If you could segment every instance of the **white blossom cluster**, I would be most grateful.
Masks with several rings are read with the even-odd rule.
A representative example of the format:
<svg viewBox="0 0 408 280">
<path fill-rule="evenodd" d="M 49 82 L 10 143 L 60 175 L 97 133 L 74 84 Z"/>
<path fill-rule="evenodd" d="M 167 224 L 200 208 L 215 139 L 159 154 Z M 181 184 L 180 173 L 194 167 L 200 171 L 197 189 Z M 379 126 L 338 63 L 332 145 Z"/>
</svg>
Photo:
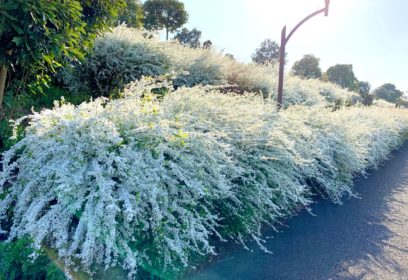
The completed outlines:
<svg viewBox="0 0 408 280">
<path fill-rule="evenodd" d="M 110 101 L 100 99 L 79 105 L 59 104 L 53 109 L 30 115 L 25 137 L 3 155 L 3 170 L 0 175 L 0 221 L 11 220 L 11 228 L 0 229 L 11 239 L 28 234 L 33 238 L 36 247 L 47 246 L 55 249 L 67 266 L 91 272 L 93 264 L 101 264 L 107 267 L 120 266 L 129 271 L 132 278 L 140 267 L 155 267 L 161 271 L 174 270 L 188 265 L 194 255 L 215 254 L 213 241 L 232 238 L 242 243 L 250 236 L 263 248 L 261 226 L 267 224 L 273 226 L 299 207 L 306 207 L 311 203 L 312 193 L 316 191 L 336 202 L 346 193 L 352 194 L 351 183 L 354 175 L 376 166 L 408 137 L 408 114 L 403 109 L 350 107 L 334 111 L 320 107 L 293 106 L 276 113 L 274 102 L 265 102 L 260 96 L 223 94 L 206 87 L 181 88 L 157 99 L 153 89 L 170 86 L 165 84 L 152 84 L 146 79 L 130 85 L 121 99 Z"/>
<path fill-rule="evenodd" d="M 262 92 L 264 96 L 275 99 L 277 92 L 277 70 L 276 65 L 260 66 L 252 63 L 246 64 L 232 60 L 214 49 L 194 49 L 180 45 L 175 41 L 160 42 L 157 38 L 146 36 L 144 31 L 130 28 L 122 25 L 105 34 L 97 39 L 93 51 L 82 66 L 78 67 L 79 71 L 74 71 L 67 76 L 67 82 L 70 88 L 80 88 L 91 85 L 95 89 L 104 92 L 111 90 L 108 85 L 138 80 L 142 76 L 158 76 L 166 73 L 174 76 L 173 81 L 175 86 L 184 86 L 191 87 L 197 85 L 231 86 L 238 92 Z M 307 80 L 294 76 L 285 77 L 284 95 L 284 105 L 296 104 L 311 105 L 324 105 L 336 103 L 355 103 L 359 96 L 333 84 L 312 79 Z"/>
<path fill-rule="evenodd" d="M 89 91 L 93 97 L 107 96 L 119 90 L 129 82 L 138 80 L 143 76 L 159 76 L 168 73 L 169 63 L 167 56 L 163 52 L 159 44 L 152 44 L 153 40 L 146 39 L 140 31 L 133 40 L 119 37 L 115 30 L 113 34 L 109 32 L 98 37 L 95 41 L 92 48 L 84 61 L 69 68 L 62 68 L 61 73 L 68 89 L 73 92 Z"/>
</svg>

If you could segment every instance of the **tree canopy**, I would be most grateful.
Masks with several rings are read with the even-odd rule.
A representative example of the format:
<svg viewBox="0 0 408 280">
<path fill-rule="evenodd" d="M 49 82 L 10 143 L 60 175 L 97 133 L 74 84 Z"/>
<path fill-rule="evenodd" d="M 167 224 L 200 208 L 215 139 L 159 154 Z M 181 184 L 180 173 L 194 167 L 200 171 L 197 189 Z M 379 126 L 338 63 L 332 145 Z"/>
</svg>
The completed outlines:
<svg viewBox="0 0 408 280">
<path fill-rule="evenodd" d="M 299 76 L 305 78 L 322 78 L 322 73 L 321 69 L 319 65 L 319 61 L 320 59 L 311 54 L 308 54 L 303 56 L 303 58 L 298 61 L 296 61 L 292 67 L 292 73 L 297 76 Z"/>
<path fill-rule="evenodd" d="M 373 101 L 373 95 L 370 94 L 371 86 L 369 82 L 365 81 L 358 81 L 358 86 L 359 94 L 362 100 L 362 104 L 367 105 L 371 105 Z"/>
<path fill-rule="evenodd" d="M 191 47 L 192 48 L 199 48 L 201 45 L 200 39 L 201 37 L 201 33 L 203 33 L 195 28 L 190 31 L 189 29 L 185 28 L 184 28 L 176 34 L 174 38 L 180 42 L 180 44 Z"/>
<path fill-rule="evenodd" d="M 206 40 L 205 42 L 204 40 L 203 47 L 205 49 L 211 49 L 212 47 L 212 41 L 210 40 Z"/>
<path fill-rule="evenodd" d="M 188 14 L 184 7 L 184 3 L 177 0 L 147 0 L 144 4 L 143 8 L 145 14 L 144 25 L 146 29 L 151 30 L 160 30 L 164 28 L 166 31 L 166 40 L 168 40 L 169 32 L 174 32 L 180 27 L 184 25 L 188 20 Z"/>
<path fill-rule="evenodd" d="M 41 0 L 28 0 L 22 1 L 10 0 L 0 2 L 0 47 L 0 109 L 4 92 L 7 74 L 11 69 L 12 73 L 11 80 L 15 78 L 19 80 L 21 85 L 30 87 L 29 78 L 34 77 L 34 84 L 41 83 L 46 85 L 48 79 L 47 73 L 54 72 L 66 58 L 73 59 L 80 59 L 88 46 L 88 42 L 101 31 L 107 28 L 115 20 L 118 13 L 125 5 L 124 0 L 117 0 L 113 6 L 110 0 L 59 0 L 55 1 Z"/>
<path fill-rule="evenodd" d="M 76 0 L 76 2 L 80 2 L 82 9 L 82 19 L 85 23 L 86 35 L 91 39 L 113 25 L 118 19 L 118 15 L 123 12 L 126 7 L 126 0 L 115 0 L 113 5 L 112 0 Z M 56 2 L 64 2 L 63 0 L 59 0 Z"/>
<path fill-rule="evenodd" d="M 332 82 L 344 88 L 346 88 L 351 91 L 355 91 L 358 92 L 358 81 L 353 71 L 353 66 L 350 64 L 336 64 L 335 66 L 331 66 L 327 71 L 327 73 L 328 81 Z"/>
<path fill-rule="evenodd" d="M 265 39 L 261 44 L 260 47 L 256 49 L 255 53 L 252 55 L 252 59 L 254 63 L 262 65 L 262 64 L 275 63 L 279 58 L 279 50 L 280 48 L 277 42 L 269 39 Z"/>
<path fill-rule="evenodd" d="M 373 90 L 373 94 L 376 99 L 381 99 L 385 100 L 389 102 L 395 103 L 403 96 L 403 92 L 397 89 L 395 85 L 391 83 L 386 83 Z"/>
<path fill-rule="evenodd" d="M 82 56 L 79 50 L 79 38 L 85 32 L 81 14 L 82 9 L 80 3 L 74 0 L 60 1 L 34 0 L 28 0 L 26 1 L 12 1 L 2 2 L 0 8 L 0 40 L 2 43 L 0 46 L 0 63 L 1 67 L 0 78 L 1 82 L 0 89 L 0 109 L 4 91 L 6 78 L 8 70 L 18 71 L 20 69 L 28 75 L 40 71 L 53 70 L 61 64 L 57 61 L 64 55 L 78 57 Z"/>
<path fill-rule="evenodd" d="M 369 82 L 365 81 L 359 81 L 358 84 L 359 90 L 359 94 L 362 95 L 369 94 L 371 89 L 371 86 Z"/>
<path fill-rule="evenodd" d="M 141 3 L 140 0 L 126 0 L 126 7 L 118 16 L 118 23 L 120 24 L 125 22 L 127 26 L 137 28 L 141 28 L 143 25 L 143 8 Z"/>
</svg>

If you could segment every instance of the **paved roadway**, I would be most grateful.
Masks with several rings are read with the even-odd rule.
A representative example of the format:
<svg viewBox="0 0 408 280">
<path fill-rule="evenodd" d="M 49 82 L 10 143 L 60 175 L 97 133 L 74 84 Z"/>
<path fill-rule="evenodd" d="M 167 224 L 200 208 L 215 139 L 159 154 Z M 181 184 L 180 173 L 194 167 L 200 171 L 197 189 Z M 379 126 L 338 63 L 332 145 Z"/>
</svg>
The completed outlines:
<svg viewBox="0 0 408 280">
<path fill-rule="evenodd" d="M 346 199 L 343 205 L 335 205 L 327 201 L 320 201 L 314 205 L 313 210 L 314 216 L 304 212 L 289 220 L 286 227 L 278 233 L 269 232 L 274 237 L 268 240 L 267 246 L 274 254 L 266 254 L 259 250 L 253 243 L 250 247 L 254 252 L 250 252 L 237 245 L 233 245 L 210 264 L 200 269 L 198 275 L 186 277 L 187 279 L 202 280 L 240 280 L 299 279 L 303 280 L 336 279 L 348 280 L 355 279 L 408 280 L 408 146 L 393 154 L 393 158 L 366 178 L 355 179 L 356 189 L 362 199 Z"/>
</svg>

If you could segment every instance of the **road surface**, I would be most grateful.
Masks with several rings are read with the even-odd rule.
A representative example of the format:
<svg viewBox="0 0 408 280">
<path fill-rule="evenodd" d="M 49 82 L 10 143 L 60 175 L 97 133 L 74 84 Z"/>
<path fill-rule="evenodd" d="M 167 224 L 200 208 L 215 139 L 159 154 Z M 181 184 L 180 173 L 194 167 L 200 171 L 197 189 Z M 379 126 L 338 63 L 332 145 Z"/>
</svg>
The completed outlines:
<svg viewBox="0 0 408 280">
<path fill-rule="evenodd" d="M 345 200 L 343 205 L 335 205 L 328 201 L 320 201 L 312 207 L 315 217 L 303 211 L 298 216 L 288 220 L 287 224 L 279 233 L 269 232 L 274 237 L 268 240 L 267 246 L 274 254 L 267 254 L 258 249 L 255 244 L 249 245 L 253 252 L 246 251 L 240 246 L 234 244 L 212 262 L 199 270 L 198 274 L 188 276 L 187 279 L 202 280 L 236 280 L 303 279 L 307 280 L 330 279 L 355 279 L 408 280 L 408 146 L 392 154 L 394 157 L 377 170 L 373 171 L 367 178 L 359 178 L 355 180 L 355 187 L 361 199 L 351 198 Z"/>
</svg>

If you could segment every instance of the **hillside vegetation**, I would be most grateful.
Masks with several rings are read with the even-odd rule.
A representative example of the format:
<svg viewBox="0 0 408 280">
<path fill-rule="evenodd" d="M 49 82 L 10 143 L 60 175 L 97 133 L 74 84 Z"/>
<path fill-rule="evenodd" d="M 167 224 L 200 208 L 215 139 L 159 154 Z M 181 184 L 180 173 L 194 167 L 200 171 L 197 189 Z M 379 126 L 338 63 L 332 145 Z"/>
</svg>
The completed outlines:
<svg viewBox="0 0 408 280">
<path fill-rule="evenodd" d="M 183 46 L 175 41 L 161 42 L 151 34 L 135 29 L 119 26 L 112 31 L 97 39 L 93 50 L 85 62 L 76 68 L 64 73 L 65 82 L 71 90 L 86 90 L 91 91 L 93 96 L 109 96 L 114 91 L 120 91 L 127 83 L 138 79 L 144 76 L 158 76 L 167 74 L 175 87 L 202 85 L 224 86 L 227 90 L 240 93 L 247 92 L 261 93 L 266 97 L 274 99 L 277 93 L 277 68 L 272 65 L 261 66 L 253 64 L 243 64 L 223 55 L 212 49 L 191 48 Z M 317 105 L 356 103 L 358 99 L 357 94 L 341 88 L 333 84 L 311 79 L 305 80 L 295 76 L 291 76 L 286 79 L 284 105 L 294 104 Z"/>
<path fill-rule="evenodd" d="M 96 40 L 93 52 L 84 63 L 60 74 L 72 90 L 90 90 L 95 99 L 77 106 L 61 101 L 55 103 L 55 108 L 36 112 L 15 122 L 16 132 L 22 122 L 29 124 L 17 143 L 4 153 L 0 175 L 0 234 L 9 241 L 29 236 L 37 249 L 45 247 L 55 250 L 67 268 L 80 270 L 92 274 L 96 267 L 122 267 L 131 279 L 146 273 L 165 279 L 176 278 L 201 258 L 217 252 L 217 241 L 235 240 L 243 244 L 252 238 L 265 250 L 262 229 L 265 225 L 274 227 L 301 208 L 306 208 L 319 196 L 340 204 L 343 195 L 353 195 L 352 178 L 376 167 L 389 157 L 391 151 L 399 147 L 408 138 L 408 115 L 405 109 L 360 105 L 355 95 L 332 84 L 316 80 L 304 80 L 291 76 L 286 77 L 284 110 L 276 112 L 276 69 L 272 66 L 259 66 L 239 63 L 212 50 L 189 49 L 172 42 L 161 42 L 138 31 L 121 26 Z"/>
</svg>

